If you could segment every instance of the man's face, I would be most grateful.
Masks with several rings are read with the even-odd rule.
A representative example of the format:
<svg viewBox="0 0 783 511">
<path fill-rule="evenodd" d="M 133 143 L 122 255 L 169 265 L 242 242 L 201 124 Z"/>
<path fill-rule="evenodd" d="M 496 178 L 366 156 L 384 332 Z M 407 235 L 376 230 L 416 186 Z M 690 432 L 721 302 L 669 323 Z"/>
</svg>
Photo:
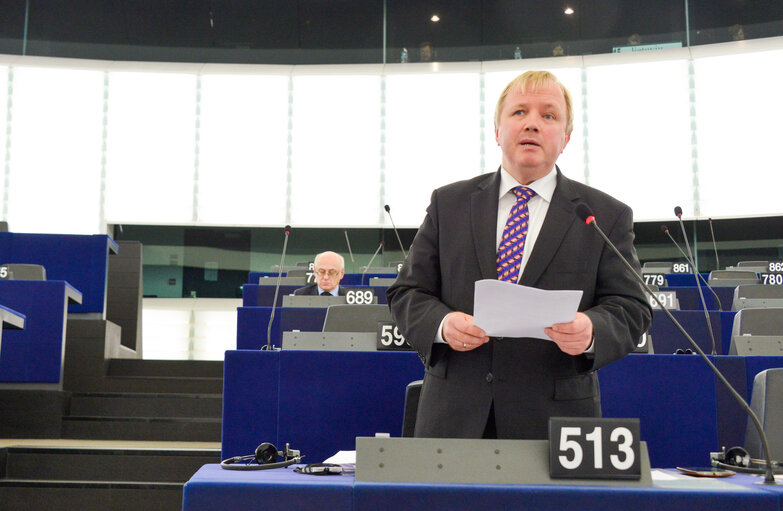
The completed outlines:
<svg viewBox="0 0 783 511">
<path fill-rule="evenodd" d="M 524 91 L 518 88 L 510 91 L 504 101 L 495 132 L 497 143 L 501 147 L 503 167 L 522 184 L 527 184 L 544 176 L 551 170 L 570 139 L 570 135 L 566 135 L 567 115 L 565 98 L 559 86 L 554 83 L 548 83 L 533 91 L 529 87 Z"/>
<path fill-rule="evenodd" d="M 319 287 L 325 291 L 331 291 L 337 287 L 344 275 L 344 269 L 340 269 L 340 261 L 337 256 L 330 254 L 323 254 L 315 264 L 314 269 L 316 281 Z"/>
</svg>

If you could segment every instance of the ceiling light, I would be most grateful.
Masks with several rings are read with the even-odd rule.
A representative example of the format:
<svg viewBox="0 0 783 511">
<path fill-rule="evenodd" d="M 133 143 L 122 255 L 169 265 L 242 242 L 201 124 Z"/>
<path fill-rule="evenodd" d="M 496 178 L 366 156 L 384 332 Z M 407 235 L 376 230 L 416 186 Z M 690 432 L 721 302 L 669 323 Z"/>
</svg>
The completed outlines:
<svg viewBox="0 0 783 511">
<path fill-rule="evenodd" d="M 564 11 L 564 12 L 566 15 L 570 15 L 574 14 L 574 10 L 570 7 L 566 7 Z"/>
<path fill-rule="evenodd" d="M 436 14 L 434 14 L 430 19 L 431 21 L 436 23 L 440 21 L 440 17 Z"/>
</svg>

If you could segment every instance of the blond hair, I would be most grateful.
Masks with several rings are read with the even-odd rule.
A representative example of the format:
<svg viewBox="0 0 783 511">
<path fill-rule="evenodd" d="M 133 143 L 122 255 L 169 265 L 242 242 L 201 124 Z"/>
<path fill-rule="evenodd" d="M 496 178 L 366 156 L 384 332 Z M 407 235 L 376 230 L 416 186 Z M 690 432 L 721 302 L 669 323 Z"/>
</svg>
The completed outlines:
<svg viewBox="0 0 783 511">
<path fill-rule="evenodd" d="M 513 79 L 505 88 L 498 99 L 496 106 L 494 117 L 495 127 L 499 126 L 501 112 L 506 98 L 512 90 L 518 89 L 525 92 L 529 87 L 532 91 L 536 91 L 545 85 L 554 84 L 559 86 L 563 93 L 566 105 L 566 135 L 570 135 L 573 129 L 573 109 L 571 97 L 567 88 L 559 81 L 555 75 L 547 71 L 528 71 Z"/>
</svg>

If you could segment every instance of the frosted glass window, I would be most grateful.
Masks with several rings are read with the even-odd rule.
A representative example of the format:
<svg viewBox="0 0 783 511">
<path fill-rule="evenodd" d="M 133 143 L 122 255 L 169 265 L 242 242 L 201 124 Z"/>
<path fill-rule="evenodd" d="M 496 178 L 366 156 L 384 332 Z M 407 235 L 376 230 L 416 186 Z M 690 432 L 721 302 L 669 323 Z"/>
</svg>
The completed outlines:
<svg viewBox="0 0 783 511">
<path fill-rule="evenodd" d="M 582 182 L 584 181 L 584 160 L 583 141 L 581 68 L 575 68 L 549 69 L 568 90 L 572 98 L 573 107 L 574 125 L 570 141 L 556 163 L 567 177 Z M 495 139 L 494 126 L 494 117 L 496 104 L 500 95 L 510 81 L 528 69 L 522 68 L 511 71 L 493 72 L 487 72 L 484 77 L 485 89 L 484 142 L 484 172 L 495 172 L 501 164 L 502 153 Z"/>
<path fill-rule="evenodd" d="M 109 223 L 135 222 L 140 223 L 178 223 L 191 221 L 193 216 L 193 182 L 195 151 L 196 75 L 131 72 L 111 72 L 109 79 L 109 106 L 108 119 L 106 217 Z"/>
<path fill-rule="evenodd" d="M 674 207 L 680 205 L 687 214 L 693 211 L 690 118 L 690 109 L 688 97 L 688 72 L 686 59 L 669 61 L 587 67 L 587 82 L 590 184 L 633 207 L 635 220 L 668 218 L 672 216 Z"/>
<path fill-rule="evenodd" d="M 285 224 L 288 122 L 288 76 L 206 75 L 201 78 L 200 137 L 198 184 L 198 221 L 207 223 L 228 224 L 278 225 Z"/>
<path fill-rule="evenodd" d="M 365 225 L 376 223 L 379 216 L 380 134 L 380 75 L 343 76 L 294 76 L 292 181 L 291 200 L 291 223 L 295 225 L 334 226 Z"/>
<path fill-rule="evenodd" d="M 12 230 L 22 232 L 66 233 L 91 234 L 100 232 L 100 188 L 104 73 L 99 71 L 20 67 L 14 69 L 13 115 L 11 139 L 8 220 Z"/>
<path fill-rule="evenodd" d="M 396 226 L 417 227 L 422 223 L 432 191 L 436 188 L 458 180 L 470 178 L 482 173 L 480 165 L 480 77 L 477 73 L 441 73 L 388 75 L 386 81 L 386 143 L 385 200 L 392 208 Z"/>
<path fill-rule="evenodd" d="M 0 126 L 2 126 L 2 130 L 0 130 L 0 220 L 2 220 L 3 208 L 6 206 L 4 202 L 5 192 L 5 178 L 6 156 L 7 132 L 6 126 L 7 120 L 7 106 L 8 66 L 0 66 Z"/>
<path fill-rule="evenodd" d="M 695 61 L 696 104 L 698 133 L 700 216 L 775 215 L 783 213 L 778 185 L 782 171 L 780 122 L 783 117 L 783 104 L 780 100 L 780 92 L 783 88 L 783 50 L 749 54 L 704 58 Z"/>
</svg>

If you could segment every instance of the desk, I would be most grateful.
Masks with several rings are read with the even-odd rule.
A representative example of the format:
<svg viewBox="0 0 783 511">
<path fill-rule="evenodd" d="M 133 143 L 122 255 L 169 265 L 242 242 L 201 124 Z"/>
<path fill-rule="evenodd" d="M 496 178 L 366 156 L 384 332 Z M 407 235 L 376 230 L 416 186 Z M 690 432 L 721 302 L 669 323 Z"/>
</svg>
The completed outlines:
<svg viewBox="0 0 783 511">
<path fill-rule="evenodd" d="M 366 285 L 369 283 L 369 279 L 374 277 L 387 278 L 396 278 L 398 273 L 389 271 L 389 273 L 368 273 L 364 274 L 360 273 L 345 273 L 343 278 L 340 283 L 343 286 L 351 286 Z M 249 272 L 248 283 L 253 284 L 258 284 L 260 278 L 266 277 L 276 279 L 278 276 L 278 272 Z M 283 272 L 283 276 L 287 276 L 287 272 Z M 302 267 L 298 269 L 306 269 L 306 267 Z"/>
<path fill-rule="evenodd" d="M 356 436 L 373 436 L 377 431 L 399 436 L 402 428 L 405 388 L 410 381 L 423 378 L 424 368 L 416 354 L 411 352 L 329 352 L 299 351 L 255 351 L 227 351 L 225 357 L 223 395 L 222 458 L 252 453 L 261 442 L 270 442 L 281 448 L 287 442 L 307 455 L 307 463 L 322 461 L 339 450 L 353 450 Z"/>
<path fill-rule="evenodd" d="M 662 310 L 653 310 L 653 319 L 649 332 L 653 340 L 653 347 L 656 354 L 673 354 L 678 348 L 685 349 L 692 349 L 692 345 Z M 673 310 L 672 314 L 705 353 L 710 354 L 712 350 L 712 346 L 704 310 Z M 709 311 L 707 314 L 709 318 L 716 344 L 716 353 L 720 355 L 728 354 L 730 346 L 733 321 L 736 312 L 732 311 L 725 312 Z"/>
<path fill-rule="evenodd" d="M 286 442 L 308 455 L 307 462 L 319 462 L 338 451 L 353 449 L 355 436 L 372 436 L 377 432 L 387 432 L 394 436 L 401 434 L 405 385 L 423 377 L 423 366 L 414 352 L 361 352 L 289 351 L 269 352 L 254 350 L 225 352 L 222 447 L 222 458 L 252 453 L 261 442 L 270 442 L 281 448 Z M 652 466 L 698 466 L 708 464 L 710 451 L 743 443 L 747 417 L 698 355 L 649 355 L 633 354 L 599 370 L 603 416 L 608 417 L 636 417 L 640 419 L 641 439 L 647 441 Z M 771 367 L 783 367 L 783 357 L 740 357 L 719 356 L 711 358 L 743 397 L 749 398 L 754 374 Z"/>
<path fill-rule="evenodd" d="M 293 468 L 243 472 L 223 470 L 216 464 L 202 466 L 185 485 L 183 493 L 183 511 L 222 511 L 226 509 L 263 509 L 267 511 L 287 510 L 374 511 L 394 510 L 417 511 L 449 510 L 453 511 L 494 509 L 498 510 L 523 509 L 527 511 L 598 510 L 736 511 L 741 509 L 759 511 L 779 511 L 783 495 L 778 487 L 771 489 L 754 485 L 755 477 L 739 474 L 727 480 L 701 480 L 682 477 L 670 482 L 659 482 L 651 487 L 642 488 L 598 486 L 544 485 L 495 485 L 356 482 L 352 475 L 330 476 L 314 476 L 294 473 Z"/>
<path fill-rule="evenodd" d="M 0 383 L 48 383 L 61 384 L 66 330 L 67 308 L 69 303 L 80 303 L 83 295 L 67 282 L 54 280 L 40 281 L 0 281 L 0 302 L 26 316 L 25 330 L 7 331 L 3 337 L 3 349 L 0 355 Z"/>
<path fill-rule="evenodd" d="M 25 316 L 3 305 L 0 305 L 0 324 L 3 326 L 0 329 L 0 353 L 2 353 L 2 330 L 9 329 L 24 329 Z"/>
<path fill-rule="evenodd" d="M 679 302 L 680 310 L 694 310 L 703 311 L 704 309 L 696 286 L 670 286 L 668 287 L 662 287 L 660 291 L 675 291 Z M 723 311 L 731 311 L 732 307 L 734 291 L 735 287 L 712 287 L 718 297 Z M 720 310 L 712 292 L 703 284 L 701 288 L 707 306 L 707 310 L 714 311 Z"/>
<path fill-rule="evenodd" d="M 243 284 L 242 289 L 243 307 L 260 306 L 271 306 L 274 299 L 275 289 L 274 282 L 270 285 Z M 349 286 L 350 288 L 360 290 L 369 289 L 373 290 L 378 299 L 378 304 L 387 304 L 386 295 L 387 286 Z M 285 285 L 281 285 L 278 292 L 277 307 L 282 307 L 282 296 L 293 294 L 295 290 L 303 286 Z"/>
<path fill-rule="evenodd" d="M 282 344 L 282 332 L 295 330 L 317 332 L 322 331 L 327 308 L 317 308 L 281 307 L 276 309 L 275 318 L 272 325 L 271 336 L 271 344 L 279 348 Z M 267 331 L 272 307 L 238 307 L 237 312 L 237 349 L 242 350 L 260 349 L 267 344 Z"/>
<path fill-rule="evenodd" d="M 61 280 L 69 282 L 73 287 L 83 293 L 83 299 L 69 307 L 68 313 L 84 313 L 99 314 L 105 317 L 109 254 L 118 253 L 119 247 L 108 235 L 35 234 L 0 232 L 0 263 L 38 264 L 44 266 L 48 280 Z"/>
</svg>

